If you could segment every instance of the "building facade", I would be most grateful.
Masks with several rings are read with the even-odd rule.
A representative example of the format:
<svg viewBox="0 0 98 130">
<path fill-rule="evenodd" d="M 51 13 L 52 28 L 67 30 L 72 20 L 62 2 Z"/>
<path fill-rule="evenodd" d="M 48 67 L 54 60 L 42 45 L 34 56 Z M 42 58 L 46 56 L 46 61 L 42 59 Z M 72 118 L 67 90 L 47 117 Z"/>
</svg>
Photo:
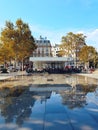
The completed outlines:
<svg viewBox="0 0 98 130">
<path fill-rule="evenodd" d="M 33 69 L 36 70 L 51 69 L 55 70 L 56 69 L 63 69 L 65 67 L 65 63 L 67 63 L 71 62 L 72 59 L 71 59 L 67 57 L 59 57 L 59 53 L 60 49 L 58 44 L 57 44 L 54 46 L 52 46 L 50 40 L 49 41 L 46 37 L 44 38 L 40 36 L 40 38 L 39 39 L 35 39 L 35 42 L 37 46 L 37 49 L 33 52 L 33 56 L 31 56 L 29 60 L 33 62 Z"/>
<path fill-rule="evenodd" d="M 59 57 L 59 54 L 60 48 L 58 44 L 56 44 L 53 46 L 52 47 L 51 51 L 52 49 L 52 53 L 53 57 Z"/>
<path fill-rule="evenodd" d="M 62 49 L 60 48 L 59 44 L 55 44 L 54 47 L 53 45 L 51 51 L 52 49 L 52 53 L 53 57 L 61 57 L 59 53 Z M 66 63 L 65 61 L 65 66 L 74 66 L 74 59 L 73 55 L 70 54 L 69 56 L 63 55 L 65 56 L 61 56 L 67 58 Z"/>
<path fill-rule="evenodd" d="M 44 38 L 40 36 L 40 38 L 36 40 L 35 38 L 35 40 L 36 46 L 37 44 L 37 48 L 33 53 L 33 57 L 51 57 L 52 55 L 51 50 L 51 46 L 50 39 L 49 41 L 46 37 Z"/>
</svg>

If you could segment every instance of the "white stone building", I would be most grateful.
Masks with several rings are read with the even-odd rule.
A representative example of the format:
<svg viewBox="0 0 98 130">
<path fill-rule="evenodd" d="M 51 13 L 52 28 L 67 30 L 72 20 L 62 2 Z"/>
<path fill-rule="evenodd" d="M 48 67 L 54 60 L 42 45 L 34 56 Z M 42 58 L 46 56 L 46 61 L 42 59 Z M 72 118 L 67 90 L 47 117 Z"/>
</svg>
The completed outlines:
<svg viewBox="0 0 98 130">
<path fill-rule="evenodd" d="M 56 45 L 52 46 L 52 49 L 51 49 L 53 57 L 59 57 L 59 53 L 60 49 L 59 44 L 55 44 Z"/>
<path fill-rule="evenodd" d="M 59 46 L 57 43 L 55 46 L 51 46 L 50 40 L 47 40 L 47 38 L 42 38 L 41 35 L 39 39 L 35 39 L 35 42 L 37 46 L 37 49 L 33 52 L 33 56 L 32 57 L 31 56 L 29 60 L 33 62 L 33 69 L 42 70 L 45 68 L 50 68 L 54 69 L 59 68 L 64 68 L 66 64 L 69 64 L 70 63 L 72 59 L 69 57 L 59 57 L 59 53 L 58 53 L 60 50 Z"/>
<path fill-rule="evenodd" d="M 35 38 L 35 40 L 36 46 L 37 44 L 37 48 L 33 53 L 33 57 L 51 57 L 52 56 L 51 49 L 51 45 L 50 40 L 49 40 L 45 37 L 46 38 L 42 38 L 40 35 L 40 38 L 36 40 Z"/>
</svg>

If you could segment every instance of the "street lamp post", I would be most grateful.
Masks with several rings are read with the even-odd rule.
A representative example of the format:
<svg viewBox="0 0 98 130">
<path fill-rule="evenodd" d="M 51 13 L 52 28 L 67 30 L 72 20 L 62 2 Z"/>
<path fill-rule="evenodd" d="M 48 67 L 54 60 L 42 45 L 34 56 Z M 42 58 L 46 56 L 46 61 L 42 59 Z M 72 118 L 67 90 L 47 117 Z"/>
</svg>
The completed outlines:
<svg viewBox="0 0 98 130">
<path fill-rule="evenodd" d="M 77 66 L 77 43 L 76 45 L 76 68 Z"/>
</svg>

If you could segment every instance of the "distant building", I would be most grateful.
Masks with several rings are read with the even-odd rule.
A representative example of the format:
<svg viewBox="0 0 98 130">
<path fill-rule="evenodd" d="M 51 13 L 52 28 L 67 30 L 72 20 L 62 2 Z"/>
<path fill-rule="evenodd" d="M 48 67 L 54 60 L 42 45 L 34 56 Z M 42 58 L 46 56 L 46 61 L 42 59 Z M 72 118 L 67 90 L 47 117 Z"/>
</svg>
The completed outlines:
<svg viewBox="0 0 98 130">
<path fill-rule="evenodd" d="M 86 45 L 85 43 L 82 43 L 78 45 L 73 51 L 72 53 L 71 50 L 69 55 L 66 55 L 66 54 L 61 57 L 67 57 L 68 58 L 68 62 L 65 62 L 65 66 L 77 66 L 81 65 L 81 62 L 79 60 L 79 53 L 82 47 Z M 60 48 L 59 44 L 54 44 L 56 45 L 52 46 L 52 50 L 51 48 L 53 57 L 60 57 L 60 56 L 59 52 L 62 51 L 62 48 Z M 73 59 L 71 61 L 71 63 L 69 59 Z M 65 53 L 67 51 L 65 48 Z"/>
<path fill-rule="evenodd" d="M 53 45 L 51 51 L 52 49 L 52 53 L 53 57 L 59 57 L 59 53 L 60 49 L 59 44 L 55 44 L 54 47 Z"/>
<path fill-rule="evenodd" d="M 35 39 L 35 42 L 37 46 L 37 48 L 33 53 L 33 54 L 29 59 L 33 64 L 33 69 L 36 70 L 50 69 L 54 70 L 55 69 L 60 69 L 64 68 L 66 64 L 71 64 L 69 63 L 73 60 L 69 57 L 59 57 L 59 53 L 60 49 L 58 44 L 55 44 L 55 46 L 51 46 L 51 44 L 50 39 L 49 41 L 46 37 L 44 38 L 40 36 L 40 38 L 39 39 Z"/>
<path fill-rule="evenodd" d="M 33 53 L 33 57 L 51 57 L 52 55 L 51 50 L 51 46 L 50 39 L 49 41 L 46 37 L 44 38 L 40 36 L 40 38 L 39 39 L 35 39 L 35 42 L 37 46 L 37 48 Z"/>
<path fill-rule="evenodd" d="M 51 48 L 53 57 L 61 57 L 60 55 L 59 52 L 63 49 L 60 48 L 59 44 L 54 44 L 56 45 L 52 46 L 52 50 Z M 68 61 L 67 59 L 67 62 L 65 62 L 65 66 L 71 65 L 69 66 L 74 66 L 73 58 L 71 54 L 68 56 L 65 55 L 63 56 L 62 57 L 67 57 Z"/>
</svg>

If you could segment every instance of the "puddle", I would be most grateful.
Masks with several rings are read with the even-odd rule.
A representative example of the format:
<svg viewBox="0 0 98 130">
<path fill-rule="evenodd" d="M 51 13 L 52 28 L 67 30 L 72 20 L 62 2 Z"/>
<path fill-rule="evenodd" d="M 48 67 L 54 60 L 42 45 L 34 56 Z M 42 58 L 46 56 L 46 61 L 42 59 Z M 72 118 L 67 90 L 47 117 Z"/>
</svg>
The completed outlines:
<svg viewBox="0 0 98 130">
<path fill-rule="evenodd" d="M 93 79 L 89 81 L 89 79 L 81 77 L 71 76 L 65 77 L 65 75 L 64 74 L 62 79 L 62 77 L 58 77 L 60 81 L 60 83 L 59 84 L 55 82 L 51 84 L 45 83 L 47 84 L 37 84 L 37 82 L 33 83 L 35 81 L 32 81 L 32 84 L 28 87 L 24 89 L 17 89 L 17 91 L 12 91 L 7 89 L 3 90 L 0 91 L 0 130 L 24 130 L 22 129 L 29 130 L 50 130 L 48 129 L 55 130 L 53 129 L 60 130 L 65 130 L 65 128 L 69 130 L 85 130 L 90 129 L 94 130 L 98 128 L 98 81 Z"/>
</svg>

